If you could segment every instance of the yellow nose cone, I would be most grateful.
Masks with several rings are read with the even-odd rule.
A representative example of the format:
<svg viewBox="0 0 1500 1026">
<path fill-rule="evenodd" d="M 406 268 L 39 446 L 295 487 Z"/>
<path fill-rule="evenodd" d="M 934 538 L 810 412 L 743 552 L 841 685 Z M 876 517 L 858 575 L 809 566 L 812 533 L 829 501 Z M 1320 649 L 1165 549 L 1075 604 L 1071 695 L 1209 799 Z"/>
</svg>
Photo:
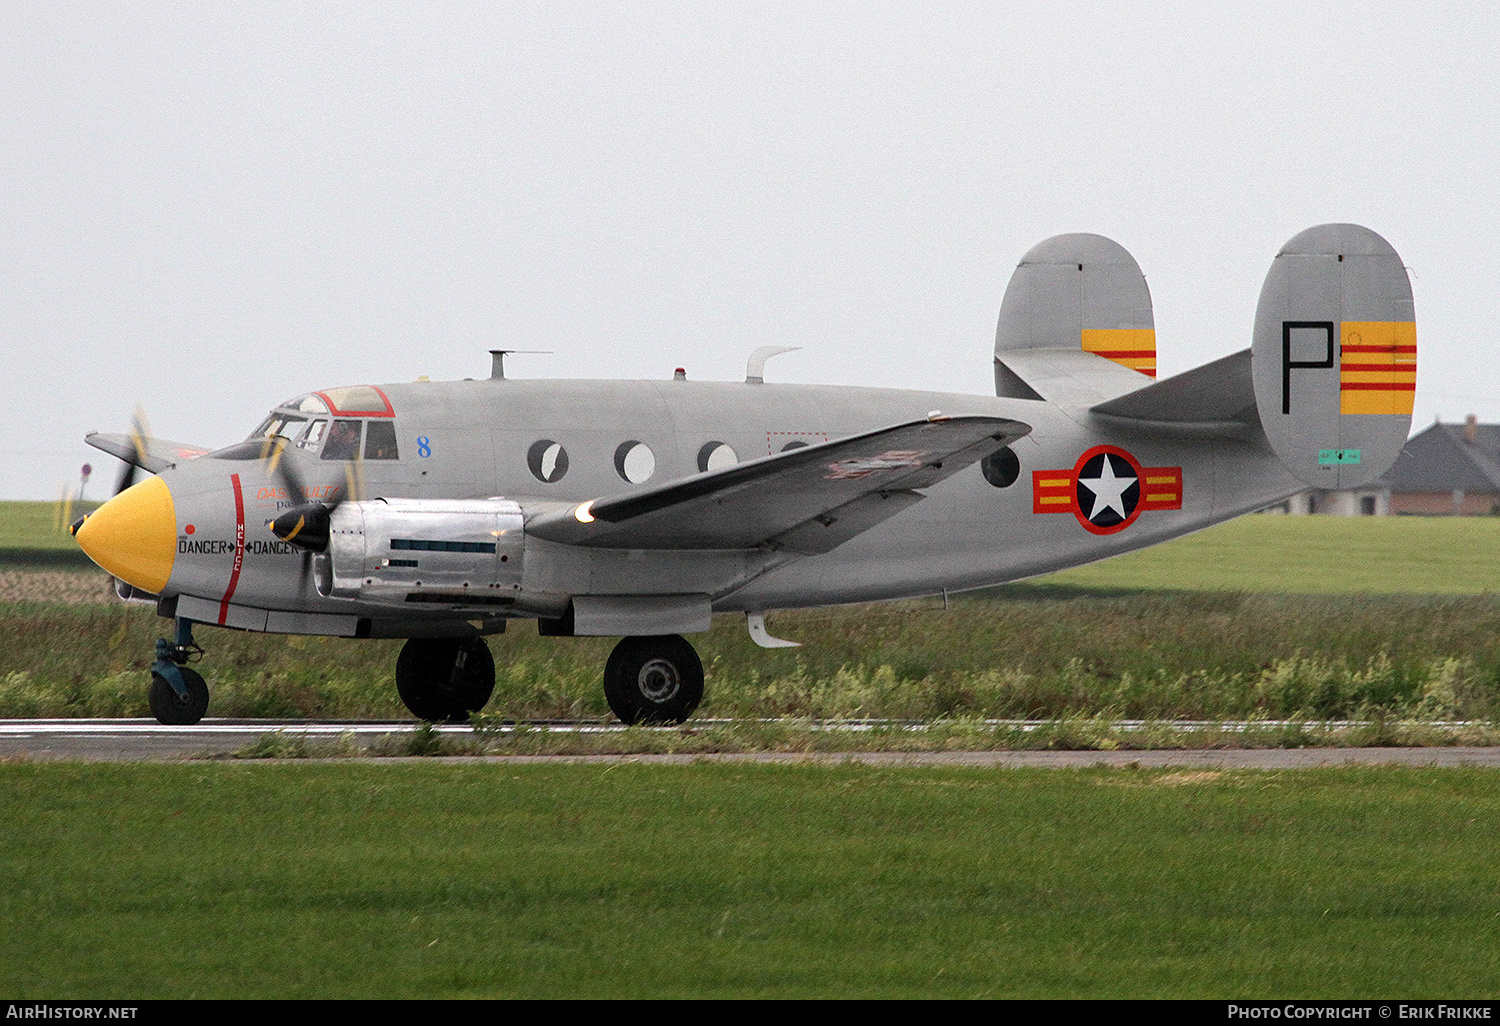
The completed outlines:
<svg viewBox="0 0 1500 1026">
<path fill-rule="evenodd" d="M 85 553 L 105 571 L 143 591 L 159 594 L 170 578 L 175 558 L 176 534 L 175 508 L 169 488 L 158 478 L 152 477 L 121 492 L 88 517 L 76 531 L 76 540 Z"/>
</svg>

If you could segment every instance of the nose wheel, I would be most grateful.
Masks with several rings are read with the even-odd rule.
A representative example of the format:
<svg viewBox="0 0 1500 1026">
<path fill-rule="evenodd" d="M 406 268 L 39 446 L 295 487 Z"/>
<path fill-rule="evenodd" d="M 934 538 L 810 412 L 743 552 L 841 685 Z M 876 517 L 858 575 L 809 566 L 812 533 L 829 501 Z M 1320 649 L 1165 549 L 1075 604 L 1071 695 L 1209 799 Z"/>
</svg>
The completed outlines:
<svg viewBox="0 0 1500 1026">
<path fill-rule="evenodd" d="M 177 668 L 185 693 L 180 695 L 164 675 L 153 672 L 149 695 L 149 707 L 158 722 L 165 725 L 192 725 L 198 723 L 206 712 L 209 702 L 209 692 L 203 677 L 195 671 L 185 666 Z"/>
<path fill-rule="evenodd" d="M 483 708 L 492 694 L 495 682 L 495 667 L 492 655 L 483 639 L 416 638 L 407 641 L 399 655 L 396 668 L 397 688 L 403 703 L 419 719 L 435 722 L 462 722 Z"/>
<path fill-rule="evenodd" d="M 175 622 L 174 640 L 158 639 L 156 645 L 156 658 L 151 671 L 151 682 L 148 700 L 151 712 L 159 722 L 165 725 L 192 725 L 198 723 L 206 712 L 209 702 L 209 692 L 203 677 L 186 664 L 201 657 L 204 651 L 192 640 L 192 621 L 179 618 Z"/>
<path fill-rule="evenodd" d="M 676 725 L 685 721 L 701 702 L 704 688 L 704 674 L 701 662 L 692 646 L 679 635 L 624 638 L 616 647 L 607 661 L 604 676 L 604 689 L 609 706 L 616 716 L 626 724 Z"/>
</svg>

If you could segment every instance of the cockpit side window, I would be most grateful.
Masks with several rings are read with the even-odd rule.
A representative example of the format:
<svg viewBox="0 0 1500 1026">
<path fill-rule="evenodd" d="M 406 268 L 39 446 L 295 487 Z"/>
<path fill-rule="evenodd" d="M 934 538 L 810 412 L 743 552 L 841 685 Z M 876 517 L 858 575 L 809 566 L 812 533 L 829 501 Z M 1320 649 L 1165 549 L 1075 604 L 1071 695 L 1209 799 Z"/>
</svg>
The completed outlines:
<svg viewBox="0 0 1500 1026">
<path fill-rule="evenodd" d="M 372 420 L 367 423 L 364 454 L 365 460 L 394 460 L 399 458 L 395 428 L 394 423 L 388 420 Z"/>
<path fill-rule="evenodd" d="M 357 458 L 360 449 L 361 431 L 361 421 L 350 419 L 339 419 L 334 420 L 320 457 L 325 460 L 352 460 Z"/>
<path fill-rule="evenodd" d="M 250 440 L 283 436 L 290 439 L 298 435 L 302 430 L 305 418 L 277 411 L 267 417 L 246 440 Z"/>
<path fill-rule="evenodd" d="M 316 451 L 321 444 L 328 427 L 329 421 L 325 419 L 318 419 L 309 423 L 307 429 L 297 441 L 297 445 L 301 448 Z"/>
</svg>

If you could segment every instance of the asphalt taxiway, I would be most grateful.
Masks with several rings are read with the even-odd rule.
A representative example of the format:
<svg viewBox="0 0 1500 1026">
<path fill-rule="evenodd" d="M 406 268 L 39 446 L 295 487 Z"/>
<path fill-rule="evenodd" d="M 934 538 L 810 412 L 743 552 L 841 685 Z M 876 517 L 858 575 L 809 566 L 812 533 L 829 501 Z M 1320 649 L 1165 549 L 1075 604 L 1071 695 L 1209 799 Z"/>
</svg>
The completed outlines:
<svg viewBox="0 0 1500 1026">
<path fill-rule="evenodd" d="M 1461 766 L 1500 767 L 1500 747 L 1445 746 L 1417 748 L 1346 748 L 1090 751 L 881 752 L 821 754 L 793 753 L 735 753 L 660 755 L 516 756 L 453 757 L 475 760 L 689 763 L 708 760 L 767 762 L 857 762 L 875 765 L 960 765 L 1006 767 L 1144 766 L 1207 769 L 1268 769 L 1352 765 Z M 333 741 L 348 735 L 363 746 L 385 735 L 408 735 L 417 725 L 410 721 L 339 721 L 208 719 L 192 727 L 167 727 L 149 719 L 0 720 L 0 759 L 101 761 L 145 761 L 227 757 L 272 732 L 313 741 Z M 557 731 L 606 732 L 622 728 L 588 724 L 549 724 L 547 729 Z M 466 736 L 473 731 L 467 725 L 434 726 L 439 733 Z"/>
</svg>

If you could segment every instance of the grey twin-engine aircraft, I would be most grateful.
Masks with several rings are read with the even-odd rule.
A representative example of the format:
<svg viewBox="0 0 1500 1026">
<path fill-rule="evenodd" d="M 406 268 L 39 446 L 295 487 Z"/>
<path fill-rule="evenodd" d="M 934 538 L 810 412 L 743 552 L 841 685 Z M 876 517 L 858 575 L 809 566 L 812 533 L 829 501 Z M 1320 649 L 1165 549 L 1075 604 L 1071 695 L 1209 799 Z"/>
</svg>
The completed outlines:
<svg viewBox="0 0 1500 1026">
<path fill-rule="evenodd" d="M 1414 399 L 1416 347 L 1411 287 L 1399 256 L 1381 236 L 1355 225 L 1323 225 L 1298 234 L 1278 253 L 1262 289 L 1250 348 L 1156 382 L 1154 320 L 1147 284 L 1130 253 L 1109 239 L 1083 233 L 1050 238 L 1024 255 L 1005 293 L 995 342 L 996 397 L 901 390 L 764 383 L 764 363 L 781 348 L 757 350 L 744 382 L 507 380 L 497 351 L 490 379 L 327 388 L 280 404 L 245 442 L 212 452 L 139 435 L 88 436 L 93 445 L 157 475 L 125 489 L 73 528 L 80 547 L 115 579 L 122 598 L 151 601 L 176 630 L 158 643 L 149 695 L 162 723 L 196 723 L 208 706 L 208 687 L 192 668 L 194 624 L 279 633 L 408 639 L 395 666 L 398 691 L 413 714 L 428 720 L 461 719 L 484 706 L 494 686 L 494 663 L 484 639 L 517 619 L 536 619 L 544 636 L 622 636 L 603 672 L 609 707 L 625 723 L 680 723 L 703 697 L 703 666 L 682 635 L 707 630 L 712 612 L 742 612 L 760 645 L 786 645 L 765 632 L 764 611 L 961 591 L 1024 578 L 1167 540 L 1274 502 L 1307 487 L 1348 488 L 1374 480 L 1393 462 L 1407 436 Z"/>
</svg>

